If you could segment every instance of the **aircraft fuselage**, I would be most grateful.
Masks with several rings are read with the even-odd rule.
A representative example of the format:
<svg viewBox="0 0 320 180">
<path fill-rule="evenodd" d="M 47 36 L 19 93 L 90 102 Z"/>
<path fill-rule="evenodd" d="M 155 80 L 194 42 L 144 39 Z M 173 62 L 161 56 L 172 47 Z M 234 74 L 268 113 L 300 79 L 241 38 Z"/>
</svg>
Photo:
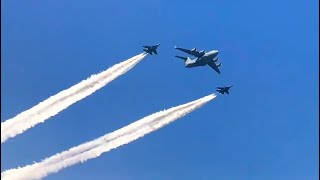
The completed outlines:
<svg viewBox="0 0 320 180">
<path fill-rule="evenodd" d="M 200 66 L 204 66 L 208 64 L 211 61 L 216 58 L 219 52 L 217 50 L 214 50 L 210 51 L 206 53 L 201 58 L 197 58 L 188 62 L 187 61 L 186 67 L 189 68 Z"/>
</svg>

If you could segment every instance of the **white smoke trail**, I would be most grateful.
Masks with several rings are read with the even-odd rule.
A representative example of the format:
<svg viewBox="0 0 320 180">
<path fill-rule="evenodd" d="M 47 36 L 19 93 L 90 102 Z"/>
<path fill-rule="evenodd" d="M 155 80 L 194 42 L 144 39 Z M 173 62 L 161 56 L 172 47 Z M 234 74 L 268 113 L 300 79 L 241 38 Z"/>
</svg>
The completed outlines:
<svg viewBox="0 0 320 180">
<path fill-rule="evenodd" d="M 87 79 L 73 86 L 68 89 L 62 91 L 55 95 L 48 98 L 48 99 L 41 102 L 37 105 L 28 110 L 24 111 L 13 118 L 7 120 L 1 124 L 1 143 L 5 142 L 6 140 L 15 136 L 22 133 L 28 129 L 34 127 L 37 123 L 42 123 L 49 118 L 56 115 L 61 111 L 67 108 L 71 105 L 84 98 L 92 94 L 109 83 L 113 80 L 127 72 L 143 59 L 146 55 L 144 52 L 127 60 L 117 64 L 100 73 L 93 75 Z"/>
<path fill-rule="evenodd" d="M 88 142 L 68 150 L 45 159 L 41 162 L 30 165 L 20 168 L 8 170 L 1 173 L 1 178 L 9 180 L 26 179 L 40 179 L 45 177 L 52 173 L 56 173 L 60 170 L 78 163 L 86 161 L 93 158 L 99 157 L 102 153 L 107 152 L 118 147 L 129 143 L 164 126 L 169 124 L 195 110 L 199 108 L 217 96 L 214 94 L 209 95 L 194 101 L 162 111 L 155 113 L 133 123 L 120 129 L 108 134 L 90 142 Z"/>
</svg>

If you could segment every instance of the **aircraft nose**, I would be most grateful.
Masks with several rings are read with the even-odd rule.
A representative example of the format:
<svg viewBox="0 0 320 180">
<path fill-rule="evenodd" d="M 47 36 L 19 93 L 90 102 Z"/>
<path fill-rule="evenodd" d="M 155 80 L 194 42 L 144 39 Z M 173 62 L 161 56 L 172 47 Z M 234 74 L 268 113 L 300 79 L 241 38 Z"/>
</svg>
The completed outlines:
<svg viewBox="0 0 320 180">
<path fill-rule="evenodd" d="M 213 50 L 209 53 L 213 55 L 218 55 L 219 51 L 217 50 Z"/>
</svg>

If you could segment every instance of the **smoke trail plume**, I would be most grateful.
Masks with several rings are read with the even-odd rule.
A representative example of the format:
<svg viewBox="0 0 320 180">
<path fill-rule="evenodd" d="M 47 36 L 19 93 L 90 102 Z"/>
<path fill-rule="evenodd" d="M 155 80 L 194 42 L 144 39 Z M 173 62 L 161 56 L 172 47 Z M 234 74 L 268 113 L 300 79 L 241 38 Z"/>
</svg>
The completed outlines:
<svg viewBox="0 0 320 180">
<path fill-rule="evenodd" d="M 113 80 L 127 72 L 143 59 L 146 55 L 144 52 L 127 60 L 115 65 L 100 73 L 93 75 L 87 79 L 73 86 L 68 89 L 62 91 L 55 95 L 48 98 L 48 99 L 41 102 L 37 105 L 28 110 L 24 111 L 13 118 L 7 120 L 1 124 L 1 143 L 5 142 L 6 140 L 15 136 L 22 133 L 28 129 L 33 127 L 39 123 L 43 123 L 44 121 L 57 114 L 71 105 L 84 98 L 92 94 L 109 83 Z"/>
<path fill-rule="evenodd" d="M 194 101 L 162 111 L 155 113 L 122 128 L 90 142 L 88 142 L 68 150 L 45 159 L 41 162 L 26 166 L 22 168 L 13 169 L 5 171 L 1 174 L 1 178 L 10 180 L 23 179 L 40 179 L 45 177 L 52 173 L 55 173 L 62 169 L 93 158 L 99 157 L 102 153 L 107 152 L 118 147 L 129 143 L 166 125 L 167 125 L 199 108 L 217 96 L 214 94 L 209 95 Z"/>
</svg>

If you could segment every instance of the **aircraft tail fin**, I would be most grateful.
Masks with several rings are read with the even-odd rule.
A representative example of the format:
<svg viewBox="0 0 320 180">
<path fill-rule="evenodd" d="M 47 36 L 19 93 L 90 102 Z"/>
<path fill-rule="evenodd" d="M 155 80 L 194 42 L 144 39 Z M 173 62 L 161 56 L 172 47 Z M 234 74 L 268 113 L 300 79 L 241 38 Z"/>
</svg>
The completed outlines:
<svg viewBox="0 0 320 180">
<path fill-rule="evenodd" d="M 225 93 L 221 90 L 216 90 L 218 93 L 223 94 Z"/>
<path fill-rule="evenodd" d="M 151 51 L 148 49 L 143 49 L 143 51 L 151 55 L 152 55 L 152 51 Z"/>
</svg>

